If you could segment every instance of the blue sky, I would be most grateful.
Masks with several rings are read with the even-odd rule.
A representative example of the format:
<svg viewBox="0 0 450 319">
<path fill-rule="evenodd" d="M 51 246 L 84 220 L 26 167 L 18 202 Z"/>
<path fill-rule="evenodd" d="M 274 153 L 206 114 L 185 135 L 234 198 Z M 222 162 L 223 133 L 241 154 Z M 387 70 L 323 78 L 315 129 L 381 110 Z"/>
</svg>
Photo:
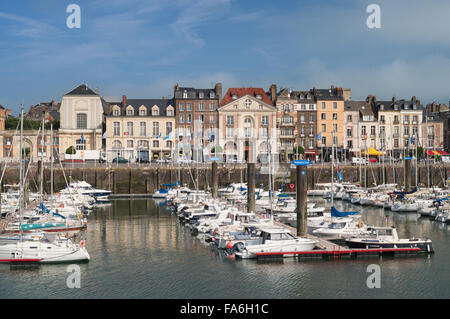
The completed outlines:
<svg viewBox="0 0 450 319">
<path fill-rule="evenodd" d="M 3 1 L 0 6 L 0 45 L 1 77 L 0 104 L 11 108 L 16 115 L 23 100 L 26 111 L 33 104 L 53 99 L 60 101 L 63 95 L 81 83 L 86 83 L 93 89 L 98 87 L 103 96 L 120 96 L 125 93 L 129 98 L 158 98 L 172 94 L 174 84 L 178 82 L 181 86 L 210 87 L 217 82 L 222 82 L 225 89 L 232 87 L 250 86 L 267 88 L 273 83 L 294 89 L 327 88 L 331 85 L 352 88 L 352 99 L 363 99 L 369 94 L 377 95 L 377 99 L 410 98 L 414 95 L 426 103 L 435 100 L 447 104 L 450 98 L 447 82 L 450 77 L 450 23 L 448 17 L 450 2 L 443 0 L 430 2 L 414 0 L 382 1 L 342 0 L 338 1 L 196 0 L 23 0 L 19 2 Z M 381 29 L 369 29 L 366 25 L 367 5 L 377 3 L 381 9 Z M 73 2 L 81 7 L 81 29 L 68 29 L 66 7 Z"/>
</svg>

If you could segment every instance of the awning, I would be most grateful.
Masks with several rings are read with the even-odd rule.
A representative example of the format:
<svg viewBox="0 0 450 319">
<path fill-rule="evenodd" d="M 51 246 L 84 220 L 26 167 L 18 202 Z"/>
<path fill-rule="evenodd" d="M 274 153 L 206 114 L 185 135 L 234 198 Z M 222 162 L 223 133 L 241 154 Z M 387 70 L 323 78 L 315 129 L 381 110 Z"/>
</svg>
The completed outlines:
<svg viewBox="0 0 450 319">
<path fill-rule="evenodd" d="M 378 151 L 375 149 L 371 147 L 370 147 L 368 151 L 368 154 L 374 156 L 382 156 L 382 152 Z M 363 152 L 361 153 L 365 155 L 366 153 L 365 151 L 361 151 Z"/>
<path fill-rule="evenodd" d="M 446 155 L 450 155 L 450 154 L 445 151 L 437 150 L 428 150 L 427 149 L 426 154 L 432 156 L 438 155 L 436 156 Z"/>
<path fill-rule="evenodd" d="M 305 150 L 304 152 L 305 154 L 309 154 L 318 155 L 318 150 L 312 149 L 314 150 L 309 149 L 311 150 Z"/>
</svg>

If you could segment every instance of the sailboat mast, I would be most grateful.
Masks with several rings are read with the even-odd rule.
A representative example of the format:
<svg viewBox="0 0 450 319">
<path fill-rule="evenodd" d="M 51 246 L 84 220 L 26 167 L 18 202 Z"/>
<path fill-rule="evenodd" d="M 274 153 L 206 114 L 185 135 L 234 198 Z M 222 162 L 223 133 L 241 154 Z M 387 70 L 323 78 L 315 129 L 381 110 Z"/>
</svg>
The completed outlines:
<svg viewBox="0 0 450 319">
<path fill-rule="evenodd" d="M 429 189 L 430 187 L 430 178 L 429 163 L 429 159 L 428 140 L 427 142 L 426 152 L 427 160 L 427 185 Z M 426 114 L 426 131 L 427 141 L 428 139 L 428 117 Z"/>
<path fill-rule="evenodd" d="M 50 171 L 51 185 L 51 196 L 53 196 L 54 189 L 53 180 L 53 153 L 54 149 L 53 140 L 53 124 L 51 124 L 51 128 L 50 147 L 50 157 L 51 167 Z"/>
<path fill-rule="evenodd" d="M 334 165 L 334 130 L 333 128 L 332 135 L 332 154 L 331 171 L 331 204 L 333 207 L 334 203 L 334 196 L 333 191 L 334 185 L 333 181 L 334 177 L 333 171 Z"/>
<path fill-rule="evenodd" d="M 20 138 L 20 155 L 19 160 L 20 158 L 19 173 L 20 180 L 19 183 L 19 190 L 20 194 L 19 199 L 19 220 L 20 236 L 20 240 L 22 243 L 23 239 L 22 221 L 23 211 L 24 190 L 23 175 L 23 118 L 24 114 L 23 110 L 23 106 L 22 105 L 21 116 Z"/>
<path fill-rule="evenodd" d="M 41 201 L 43 201 L 44 192 L 43 191 L 43 176 L 44 176 L 43 172 L 44 168 L 43 157 L 43 152 L 45 148 L 45 130 L 44 126 L 45 116 L 45 112 L 42 119 L 42 137 L 40 145 L 41 146 L 40 153 L 41 162 L 40 165 L 40 191 Z"/>
</svg>

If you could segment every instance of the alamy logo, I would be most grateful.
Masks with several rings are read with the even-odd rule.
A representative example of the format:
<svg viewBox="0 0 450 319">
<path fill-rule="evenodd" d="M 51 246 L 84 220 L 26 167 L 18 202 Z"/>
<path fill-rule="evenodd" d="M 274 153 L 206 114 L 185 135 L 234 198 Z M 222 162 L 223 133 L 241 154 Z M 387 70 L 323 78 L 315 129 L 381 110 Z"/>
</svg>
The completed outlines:
<svg viewBox="0 0 450 319">
<path fill-rule="evenodd" d="M 67 277 L 66 283 L 68 288 L 72 289 L 75 288 L 81 288 L 81 271 L 79 266 L 75 264 L 72 264 L 67 267 L 66 271 L 71 274 Z"/>
<path fill-rule="evenodd" d="M 67 6 L 66 12 L 71 14 L 67 17 L 66 24 L 69 29 L 77 28 L 81 28 L 81 9 L 79 5 L 75 4 L 71 4 Z"/>
<path fill-rule="evenodd" d="M 381 288 L 381 270 L 379 265 L 375 264 L 370 264 L 367 268 L 366 272 L 372 274 L 368 276 L 368 277 L 366 281 L 367 287 L 371 289 L 376 288 Z"/>
<path fill-rule="evenodd" d="M 366 20 L 366 24 L 369 29 L 372 29 L 377 28 L 377 29 L 381 28 L 381 9 L 379 5 L 375 4 L 371 4 L 367 6 L 366 12 L 370 14 Z"/>
</svg>

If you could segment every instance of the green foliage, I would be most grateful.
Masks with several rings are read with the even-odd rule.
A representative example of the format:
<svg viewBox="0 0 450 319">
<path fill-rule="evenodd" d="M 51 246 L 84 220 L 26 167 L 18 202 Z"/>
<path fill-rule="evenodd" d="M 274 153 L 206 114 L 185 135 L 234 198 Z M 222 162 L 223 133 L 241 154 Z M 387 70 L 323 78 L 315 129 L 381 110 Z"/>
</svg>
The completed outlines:
<svg viewBox="0 0 450 319">
<path fill-rule="evenodd" d="M 424 148 L 422 146 L 418 146 L 417 149 L 417 157 L 419 158 L 423 157 L 424 153 Z"/>
<path fill-rule="evenodd" d="M 24 120 L 23 127 L 24 130 L 38 130 L 41 126 L 42 121 L 38 121 L 30 120 L 25 118 Z M 20 119 L 19 117 L 8 117 L 5 122 L 5 129 L 8 130 L 15 130 L 16 128 L 21 129 L 18 126 Z M 60 121 L 55 120 L 51 122 L 45 123 L 45 129 L 50 130 L 51 124 L 53 124 L 53 129 L 57 131 L 60 127 Z"/>
<path fill-rule="evenodd" d="M 297 149 L 295 147 L 293 151 L 294 153 L 295 154 L 304 154 L 304 148 L 302 146 L 298 146 Z"/>
<path fill-rule="evenodd" d="M 71 147 L 67 148 L 65 153 L 68 154 L 72 155 L 75 154 L 76 154 L 76 150 L 73 146 L 69 146 Z"/>
</svg>

